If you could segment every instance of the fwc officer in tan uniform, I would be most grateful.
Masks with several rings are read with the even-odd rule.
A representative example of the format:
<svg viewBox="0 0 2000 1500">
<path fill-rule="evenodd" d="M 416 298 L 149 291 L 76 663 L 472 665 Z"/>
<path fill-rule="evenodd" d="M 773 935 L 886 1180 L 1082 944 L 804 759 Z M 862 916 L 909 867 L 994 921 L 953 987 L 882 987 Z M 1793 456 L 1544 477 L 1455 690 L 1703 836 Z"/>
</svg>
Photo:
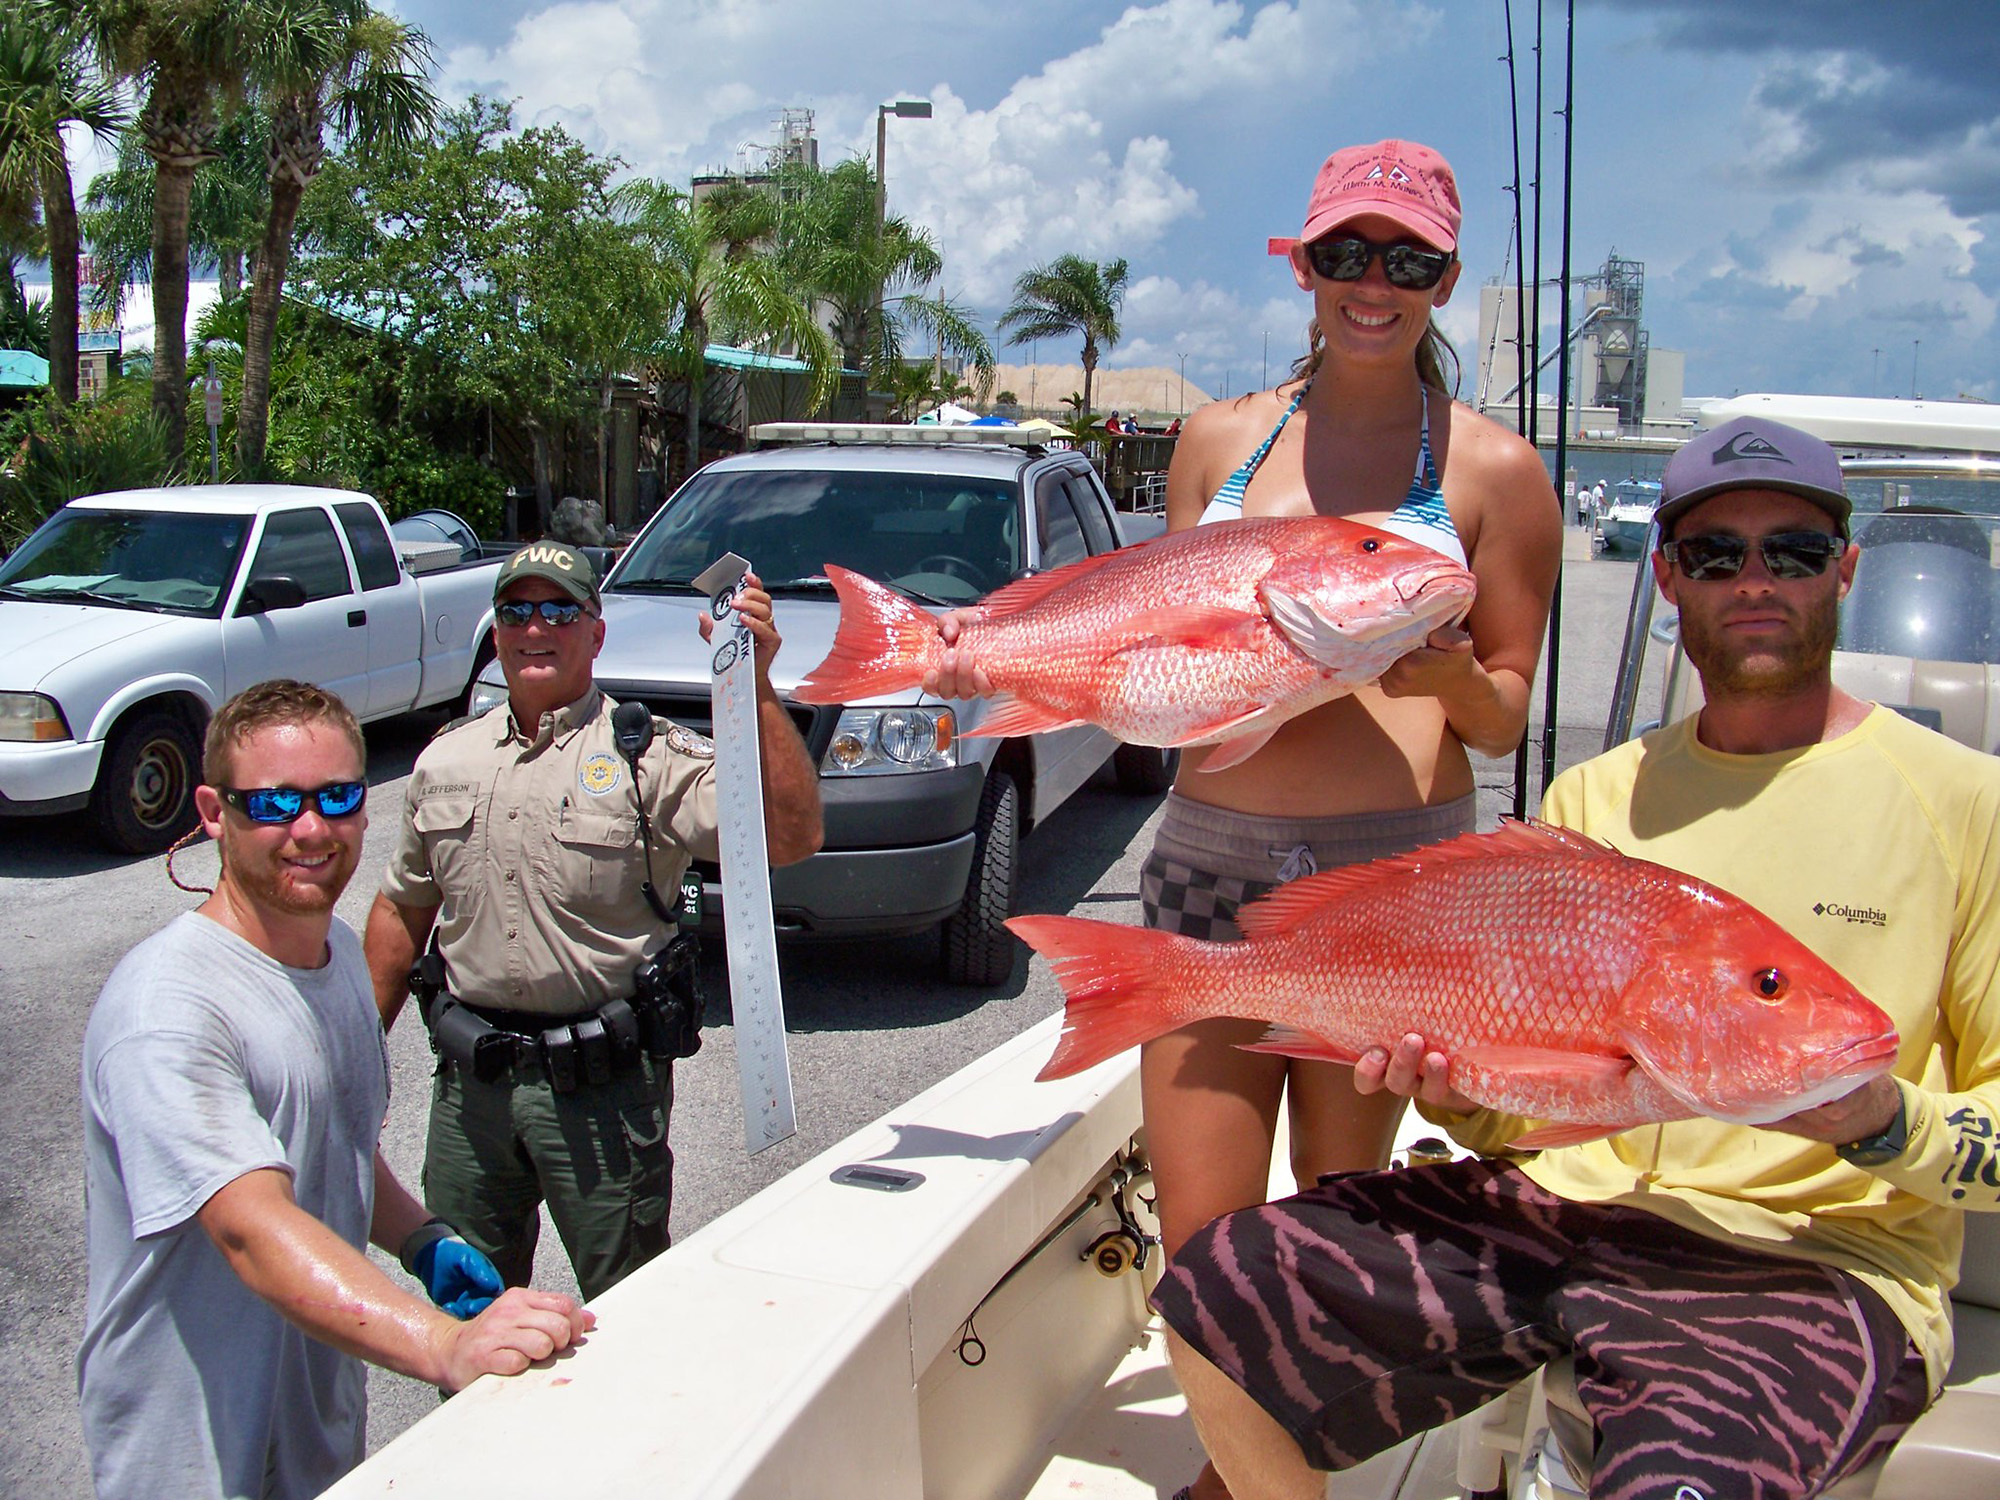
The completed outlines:
<svg viewBox="0 0 2000 1500">
<path fill-rule="evenodd" d="M 510 1286 L 529 1282 L 544 1199 L 588 1300 L 667 1247 L 672 1165 L 668 1139 L 673 1063 L 631 1040 L 636 973 L 672 932 L 642 893 L 646 881 L 671 894 L 691 859 L 719 856 L 712 744 L 663 720 L 633 769 L 613 737 L 613 703 L 593 685 L 592 666 L 606 634 L 594 570 L 579 550 L 541 542 L 515 552 L 496 580 L 496 651 L 510 691 L 507 703 L 441 732 L 420 755 L 409 780 L 399 840 L 366 926 L 365 950 L 385 1030 L 403 1006 L 413 964 L 435 933 L 446 1004 L 428 1011 L 440 1053 L 423 1179 L 427 1205 L 491 1258 Z M 753 636 L 767 851 L 773 866 L 799 861 L 817 850 L 823 834 L 816 771 L 768 676 L 779 642 L 769 597 L 750 574 L 734 605 Z M 454 1028 L 478 1033 L 477 1067 L 443 1043 Z M 638 796 L 643 796 L 652 845 L 651 875 L 639 831 Z M 460 1008 L 450 1028 L 435 1021 L 455 1001 Z"/>
</svg>

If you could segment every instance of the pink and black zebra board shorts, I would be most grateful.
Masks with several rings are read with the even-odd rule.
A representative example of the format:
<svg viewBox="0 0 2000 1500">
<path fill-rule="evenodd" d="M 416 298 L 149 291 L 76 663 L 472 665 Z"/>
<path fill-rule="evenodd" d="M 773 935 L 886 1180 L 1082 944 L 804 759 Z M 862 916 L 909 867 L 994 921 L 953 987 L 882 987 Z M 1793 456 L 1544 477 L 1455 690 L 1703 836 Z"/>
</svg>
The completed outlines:
<svg viewBox="0 0 2000 1500">
<path fill-rule="evenodd" d="M 1506 1163 L 1469 1160 L 1412 1169 L 1332 1175 L 1308 1193 L 1219 1217 L 1179 1251 L 1151 1299 L 1171 1328 L 1267 1409 L 1317 1469 L 1342 1469 L 1483 1405 L 1554 1357 L 1575 1351 L 1577 1393 L 1598 1429 L 1593 1500 L 1785 1500 L 1813 1496 L 1902 1433 L 1929 1401 L 1924 1360 L 1889 1307 L 1851 1275 L 1818 1265 L 1736 1248 L 1635 1209 L 1574 1203 L 1547 1193 Z"/>
</svg>

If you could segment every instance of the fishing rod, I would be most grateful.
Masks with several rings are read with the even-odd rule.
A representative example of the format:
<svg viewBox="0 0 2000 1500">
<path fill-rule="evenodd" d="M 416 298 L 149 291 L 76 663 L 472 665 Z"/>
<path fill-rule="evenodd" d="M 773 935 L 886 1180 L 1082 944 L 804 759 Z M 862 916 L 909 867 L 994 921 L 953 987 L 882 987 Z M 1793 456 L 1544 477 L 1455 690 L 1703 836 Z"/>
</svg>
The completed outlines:
<svg viewBox="0 0 2000 1500">
<path fill-rule="evenodd" d="M 1573 194 L 1574 19 L 1575 0 L 1566 0 L 1566 31 L 1563 192 L 1562 207 L 1560 350 L 1555 472 L 1559 479 L 1565 474 L 1569 420 L 1571 336 L 1570 331 L 1571 302 L 1570 295 Z M 1549 663 L 1546 677 L 1541 787 L 1545 792 L 1555 773 L 1557 730 L 1557 687 L 1559 668 L 1562 602 L 1561 567 L 1552 599 L 1548 636 Z M 1559 508 L 1565 502 L 1559 485 L 1557 495 Z"/>
<path fill-rule="evenodd" d="M 1513 392 L 1518 430 L 1527 433 L 1527 423 L 1521 419 L 1525 410 L 1521 392 L 1530 360 L 1525 306 L 1527 271 L 1523 250 L 1523 217 L 1519 106 L 1511 0 L 1503 0 L 1507 45 L 1504 59 L 1508 73 L 1513 172 L 1509 190 L 1514 200 L 1513 257 L 1515 271 L 1516 353 L 1516 378 Z M 1526 816 L 1527 745 L 1525 732 L 1515 754 L 1513 813 L 1517 819 Z"/>
</svg>

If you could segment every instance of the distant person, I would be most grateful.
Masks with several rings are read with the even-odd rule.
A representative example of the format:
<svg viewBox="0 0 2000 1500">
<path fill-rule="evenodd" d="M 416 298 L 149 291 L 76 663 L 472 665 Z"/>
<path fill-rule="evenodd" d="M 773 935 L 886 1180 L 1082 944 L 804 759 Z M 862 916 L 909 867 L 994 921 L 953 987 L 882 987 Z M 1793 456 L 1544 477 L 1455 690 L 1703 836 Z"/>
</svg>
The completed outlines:
<svg viewBox="0 0 2000 1500">
<path fill-rule="evenodd" d="M 588 1300 L 669 1247 L 673 1159 L 669 1138 L 674 1063 L 700 1044 L 695 939 L 681 936 L 665 903 L 694 858 L 717 859 L 719 831 L 713 742 L 678 725 L 637 714 L 645 743 L 622 746 L 613 701 L 594 685 L 593 667 L 606 635 L 595 570 L 578 549 L 547 542 L 515 551 L 495 578 L 496 645 L 509 696 L 485 714 L 445 728 L 418 757 L 406 790 L 398 837 L 366 927 L 366 949 L 383 1028 L 397 1020 L 419 954 L 436 969 L 421 1015 L 440 1057 L 423 1169 L 426 1200 L 494 1260 L 509 1286 L 530 1278 L 545 1203 Z M 751 574 L 733 607 L 752 635 L 767 852 L 774 866 L 797 861 L 818 850 L 822 834 L 817 769 L 768 675 L 780 642 L 769 596 Z"/>
<path fill-rule="evenodd" d="M 1309 351 L 1277 389 L 1204 405 L 1188 417 L 1167 473 L 1168 531 L 1244 517 L 1338 515 L 1388 528 L 1470 566 L 1479 598 L 1462 626 L 1440 628 L 1371 686 L 1288 721 L 1246 761 L 1213 771 L 1201 769 L 1213 747 L 1187 748 L 1139 883 L 1147 925 L 1208 940 L 1235 940 L 1237 907 L 1298 876 L 1404 851 L 1472 829 L 1475 815 L 1473 753 L 1502 757 L 1521 740 L 1561 550 L 1562 509 L 1542 459 L 1526 441 L 1454 400 L 1455 360 L 1432 319 L 1459 280 L 1460 200 L 1449 164 L 1428 146 L 1391 140 L 1334 151 L 1316 175 L 1298 241 L 1286 241 L 1296 285 L 1313 300 Z M 1262 1026 L 1228 1019 L 1202 1021 L 1142 1048 L 1144 1109 L 1166 1249 L 1171 1253 L 1216 1215 L 1266 1200 L 1278 1109 L 1289 1109 L 1292 1175 L 1303 1188 L 1327 1173 L 1377 1167 L 1386 1162 L 1403 1106 L 1392 1094 L 1358 1095 L 1349 1067 L 1242 1050 Z M 954 697 L 988 689 L 975 663 L 948 649 L 934 690 Z M 1210 1469 L 1189 1487 L 1194 1500 L 1218 1500 L 1228 1492 Z"/>
<path fill-rule="evenodd" d="M 1963 1212 L 2000 1212 L 1992 1146 L 2000 1136 L 2000 762 L 1835 687 L 1830 670 L 1837 615 L 1858 563 L 1837 456 L 1817 437 L 1751 417 L 1696 437 L 1667 464 L 1653 572 L 1705 691 L 1699 712 L 1563 773 L 1542 808 L 1549 820 L 1731 891 L 1779 923 L 1890 1015 L 1901 1041 L 1893 1072 L 1763 1127 L 1689 1118 L 1512 1159 L 1501 1150 L 1530 1124 L 1475 1108 L 1448 1086 L 1449 1060 L 1415 1035 L 1356 1064 L 1358 1086 L 1419 1098 L 1421 1111 L 1482 1157 L 1335 1179 L 1280 1203 L 1224 1216 L 1181 1249 L 1154 1299 L 1174 1331 L 1176 1370 L 1238 1500 L 1320 1496 L 1325 1476 L 1483 1404 L 1555 1356 L 1576 1354 L 1576 1393 L 1597 1428 L 1590 1494 L 1709 1500 L 1805 1500 L 1871 1459 L 1926 1407 L 1952 1358 L 1949 1290 L 1958 1275 Z M 1772 970 L 1736 977 L 1782 1004 L 1786 977 Z M 1689 975 L 1690 1006 L 1729 976 Z"/>
<path fill-rule="evenodd" d="M 512 1374 L 576 1342 L 595 1320 L 566 1295 L 502 1288 L 491 1264 L 401 1188 L 376 1146 L 388 1102 L 387 1057 L 358 938 L 331 913 L 358 862 L 366 820 L 365 750 L 358 724 L 339 699 L 312 685 L 275 680 L 227 701 L 208 726 L 197 811 L 221 851 L 221 880 L 206 902 L 133 948 L 112 972 L 87 1023 L 82 1065 L 89 1277 L 86 1323 L 77 1364 L 84 1434 L 100 1500 L 130 1497 L 307 1497 L 320 1493 L 364 1456 L 366 1396 L 363 1359 L 454 1391 L 484 1373 Z M 363 1253 L 370 1242 L 401 1258 L 444 1312 L 395 1285 Z"/>
</svg>

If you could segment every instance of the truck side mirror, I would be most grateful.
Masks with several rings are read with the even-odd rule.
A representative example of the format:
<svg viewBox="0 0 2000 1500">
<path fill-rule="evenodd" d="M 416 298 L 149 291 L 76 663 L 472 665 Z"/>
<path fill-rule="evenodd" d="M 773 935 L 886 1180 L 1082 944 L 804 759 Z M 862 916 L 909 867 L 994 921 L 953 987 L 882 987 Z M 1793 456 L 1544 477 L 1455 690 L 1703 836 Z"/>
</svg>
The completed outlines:
<svg viewBox="0 0 2000 1500">
<path fill-rule="evenodd" d="M 306 590 L 294 576 L 278 574 L 260 576 L 252 579 L 245 589 L 237 612 L 239 616 L 252 616 L 279 610 L 298 608 L 307 602 Z"/>
</svg>

